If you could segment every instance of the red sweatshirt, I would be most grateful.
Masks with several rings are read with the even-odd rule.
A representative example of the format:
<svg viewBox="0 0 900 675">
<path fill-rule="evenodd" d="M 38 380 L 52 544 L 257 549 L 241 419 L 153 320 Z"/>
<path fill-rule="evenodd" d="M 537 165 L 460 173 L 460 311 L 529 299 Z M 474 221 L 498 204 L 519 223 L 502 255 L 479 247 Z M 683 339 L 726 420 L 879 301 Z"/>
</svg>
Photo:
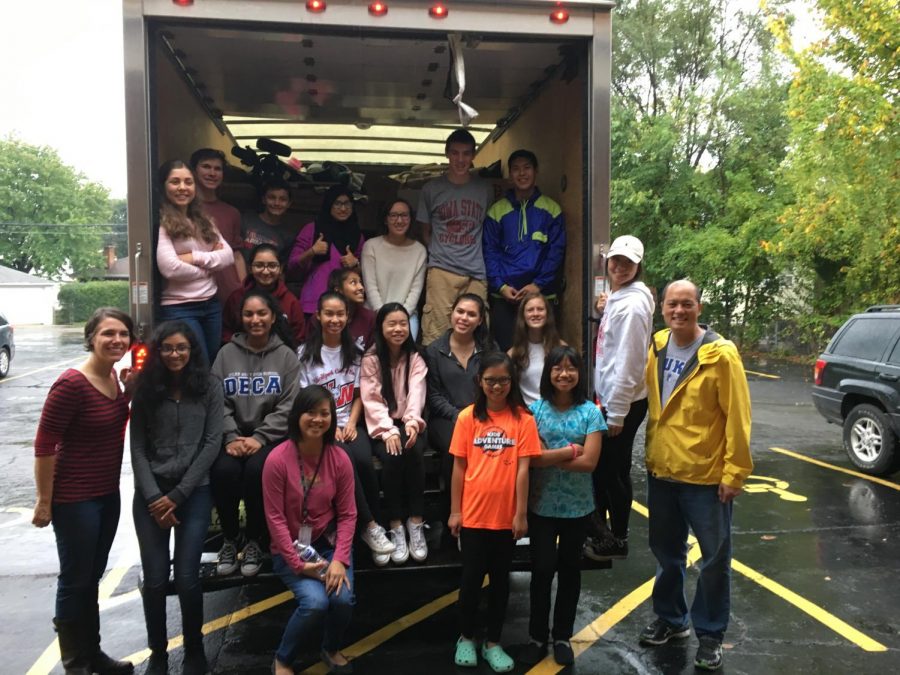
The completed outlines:
<svg viewBox="0 0 900 675">
<path fill-rule="evenodd" d="M 242 287 L 233 292 L 223 306 L 223 318 L 222 343 L 227 345 L 234 333 L 243 332 L 243 327 L 240 313 L 241 303 L 246 292 L 258 287 L 252 276 L 248 275 L 245 279 Z M 274 292 L 268 291 L 277 300 L 290 325 L 292 334 L 297 345 L 301 344 L 305 337 L 305 319 L 298 300 L 289 290 L 282 279 L 279 279 Z"/>
</svg>

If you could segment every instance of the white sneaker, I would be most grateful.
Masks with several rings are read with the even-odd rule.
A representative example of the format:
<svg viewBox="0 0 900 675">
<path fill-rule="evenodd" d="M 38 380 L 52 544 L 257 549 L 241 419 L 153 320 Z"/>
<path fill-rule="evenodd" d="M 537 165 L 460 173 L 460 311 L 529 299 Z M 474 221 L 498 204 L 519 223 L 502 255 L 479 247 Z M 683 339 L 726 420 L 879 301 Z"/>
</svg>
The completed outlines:
<svg viewBox="0 0 900 675">
<path fill-rule="evenodd" d="M 427 557 L 428 553 L 428 549 L 426 539 L 424 533 L 424 522 L 416 523 L 408 519 L 406 525 L 409 532 L 409 542 L 410 554 L 415 561 L 420 562 L 424 561 Z"/>
<path fill-rule="evenodd" d="M 386 535 L 385 529 L 380 525 L 376 524 L 374 527 L 366 529 L 361 538 L 375 554 L 387 554 L 392 553 L 395 549 L 395 545 L 390 541 Z"/>
<path fill-rule="evenodd" d="M 385 567 L 390 561 L 391 557 L 391 553 L 377 553 L 373 552 L 372 556 L 374 564 L 378 567 Z"/>
<path fill-rule="evenodd" d="M 405 528 L 402 524 L 396 528 L 392 528 L 389 533 L 390 538 L 396 549 L 390 555 L 390 559 L 397 565 L 403 564 L 409 559 L 409 549 L 407 544 Z"/>
</svg>

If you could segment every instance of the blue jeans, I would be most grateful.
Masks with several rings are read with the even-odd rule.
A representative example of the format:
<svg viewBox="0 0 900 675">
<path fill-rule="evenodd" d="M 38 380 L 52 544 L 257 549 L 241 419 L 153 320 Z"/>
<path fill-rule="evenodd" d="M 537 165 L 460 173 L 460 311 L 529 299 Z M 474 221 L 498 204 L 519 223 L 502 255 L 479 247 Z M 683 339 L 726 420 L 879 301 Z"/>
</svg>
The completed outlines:
<svg viewBox="0 0 900 675">
<path fill-rule="evenodd" d="M 206 485 L 195 488 L 189 498 L 176 509 L 175 514 L 181 524 L 175 526 L 174 579 L 181 608 L 185 645 L 190 646 L 202 643 L 201 629 L 203 622 L 203 594 L 199 576 L 201 555 L 210 520 L 212 502 L 210 487 Z M 151 515 L 143 498 L 136 491 L 133 503 L 133 517 L 140 550 L 144 579 L 142 598 L 150 649 L 165 651 L 167 644 L 166 619 L 166 589 L 170 569 L 169 544 L 171 528 L 160 528 Z"/>
<path fill-rule="evenodd" d="M 687 627 L 689 620 L 684 591 L 688 530 L 692 530 L 700 546 L 702 557 L 696 593 L 690 611 L 690 621 L 698 637 L 707 635 L 722 640 L 728 625 L 730 609 L 731 569 L 732 545 L 731 541 L 732 503 L 723 504 L 718 500 L 718 485 L 698 485 L 660 480 L 648 475 L 649 543 L 658 564 L 652 596 L 654 611 L 658 617 L 677 627 Z"/>
<path fill-rule="evenodd" d="M 84 614 L 95 611 L 99 582 L 105 571 L 111 547 L 116 533 L 120 512 L 120 495 L 116 492 L 104 496 L 84 501 L 69 503 L 56 503 L 52 505 L 52 522 L 55 535 L 60 566 L 56 598 L 56 618 L 60 621 L 84 620 Z"/>
<path fill-rule="evenodd" d="M 339 594 L 326 594 L 324 582 L 301 574 L 295 574 L 280 555 L 276 554 L 273 557 L 273 569 L 296 598 L 298 605 L 286 627 L 280 644 L 275 653 L 277 660 L 286 665 L 291 665 L 296 658 L 301 641 L 319 627 L 324 626 L 322 649 L 330 654 L 340 649 L 344 633 L 351 619 L 355 599 L 352 560 L 346 571 L 350 584 L 350 589 L 342 588 Z M 324 539 L 320 539 L 313 543 L 320 555 L 331 562 L 334 552 L 332 548 L 326 548 Z"/>
<path fill-rule="evenodd" d="M 180 320 L 188 324 L 195 334 L 203 349 L 208 364 L 212 364 L 221 344 L 222 324 L 222 308 L 215 296 L 207 300 L 160 306 L 160 317 L 163 321 Z"/>
</svg>

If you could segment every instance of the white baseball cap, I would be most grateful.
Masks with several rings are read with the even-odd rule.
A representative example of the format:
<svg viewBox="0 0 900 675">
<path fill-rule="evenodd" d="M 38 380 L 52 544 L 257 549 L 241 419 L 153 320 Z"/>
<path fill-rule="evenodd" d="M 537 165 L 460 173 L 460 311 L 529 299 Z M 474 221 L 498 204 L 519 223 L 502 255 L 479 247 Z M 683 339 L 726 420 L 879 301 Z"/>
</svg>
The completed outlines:
<svg viewBox="0 0 900 675">
<path fill-rule="evenodd" d="M 607 254 L 607 258 L 614 256 L 623 256 L 635 263 L 640 263 L 644 254 L 644 247 L 641 241 L 637 237 L 630 235 L 624 235 L 616 238 L 613 242 Z"/>
</svg>

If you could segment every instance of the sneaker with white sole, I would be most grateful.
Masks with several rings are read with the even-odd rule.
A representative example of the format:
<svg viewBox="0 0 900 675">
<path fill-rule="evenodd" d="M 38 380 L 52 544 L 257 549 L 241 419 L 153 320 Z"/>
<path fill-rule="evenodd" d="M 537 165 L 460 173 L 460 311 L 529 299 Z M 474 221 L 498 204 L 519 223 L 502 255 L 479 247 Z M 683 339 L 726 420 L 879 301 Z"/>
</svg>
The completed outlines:
<svg viewBox="0 0 900 675">
<path fill-rule="evenodd" d="M 406 524 L 409 534 L 409 544 L 410 554 L 415 561 L 422 562 L 427 558 L 428 553 L 428 549 L 424 531 L 424 522 L 416 523 L 409 519 Z"/>
<path fill-rule="evenodd" d="M 392 528 L 389 532 L 389 536 L 396 549 L 390 555 L 390 560 L 396 564 L 403 564 L 409 559 L 409 549 L 407 544 L 405 528 L 402 524 L 395 528 Z"/>
<path fill-rule="evenodd" d="M 263 553 L 256 540 L 249 540 L 242 551 L 242 559 L 240 567 L 241 574 L 245 577 L 251 577 L 256 575 L 260 569 Z"/>
<path fill-rule="evenodd" d="M 390 541 L 386 535 L 385 529 L 380 525 L 377 524 L 373 527 L 367 528 L 361 536 L 361 538 L 371 550 L 374 554 L 387 554 L 392 553 L 395 549 L 395 545 Z"/>
<path fill-rule="evenodd" d="M 233 540 L 225 539 L 223 545 L 218 554 L 216 573 L 219 576 L 226 576 L 232 574 L 236 571 L 238 566 L 237 559 L 237 543 Z"/>
<path fill-rule="evenodd" d="M 382 554 L 373 552 L 372 556 L 374 564 L 378 567 L 384 567 L 390 562 L 391 558 L 391 553 L 386 553 Z"/>
</svg>

